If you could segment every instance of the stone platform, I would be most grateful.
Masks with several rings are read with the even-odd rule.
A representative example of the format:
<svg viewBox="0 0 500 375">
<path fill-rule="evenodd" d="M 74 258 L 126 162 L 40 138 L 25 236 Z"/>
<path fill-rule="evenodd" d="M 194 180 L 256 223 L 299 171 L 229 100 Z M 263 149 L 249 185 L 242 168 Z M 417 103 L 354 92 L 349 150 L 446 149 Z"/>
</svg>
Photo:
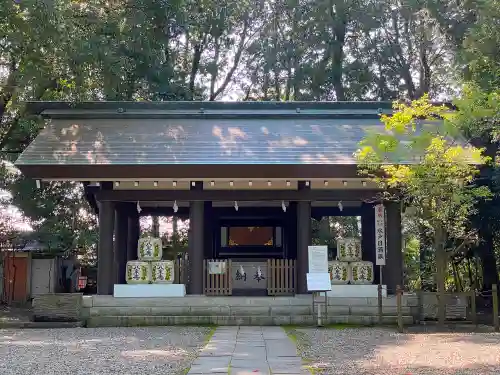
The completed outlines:
<svg viewBox="0 0 500 375">
<path fill-rule="evenodd" d="M 378 285 L 374 284 L 370 284 L 368 285 L 332 285 L 332 290 L 327 292 L 328 297 L 351 297 L 378 298 Z M 387 298 L 387 286 L 382 284 L 382 297 Z"/>
<path fill-rule="evenodd" d="M 83 297 L 83 316 L 89 327 L 108 326 L 144 326 L 190 324 L 245 325 L 316 325 L 316 317 L 313 313 L 312 295 L 299 295 L 287 297 L 233 297 L 191 296 L 172 298 L 119 298 L 95 295 Z M 378 298 L 371 298 L 328 297 L 328 308 L 327 315 L 323 309 L 323 320 L 325 324 L 341 323 L 370 325 L 378 323 Z M 405 324 L 411 324 L 418 315 L 418 301 L 415 295 L 403 295 L 403 314 Z M 395 323 L 397 317 L 396 300 L 395 296 L 387 296 L 383 301 L 384 323 L 391 324 Z"/>
<path fill-rule="evenodd" d="M 186 294 L 186 289 L 184 284 L 114 284 L 114 298 L 151 298 L 184 297 Z"/>
</svg>

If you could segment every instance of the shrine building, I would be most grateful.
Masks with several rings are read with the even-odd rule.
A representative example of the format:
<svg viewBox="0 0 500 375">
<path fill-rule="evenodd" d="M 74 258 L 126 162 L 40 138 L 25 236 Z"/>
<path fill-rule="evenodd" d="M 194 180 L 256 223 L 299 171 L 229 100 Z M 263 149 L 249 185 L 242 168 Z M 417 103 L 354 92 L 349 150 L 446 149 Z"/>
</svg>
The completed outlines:
<svg viewBox="0 0 500 375">
<path fill-rule="evenodd" d="M 209 294 L 207 261 L 229 263 L 226 295 L 272 295 L 270 285 L 285 282 L 275 269 L 277 264 L 287 265 L 287 291 L 296 294 L 307 294 L 308 246 L 312 245 L 311 220 L 329 216 L 351 216 L 360 218 L 361 261 L 373 263 L 370 285 L 380 283 L 376 257 L 376 211 L 378 186 L 359 175 L 354 155 L 367 131 L 385 132 L 379 117 L 381 113 L 391 113 L 391 103 L 385 102 L 86 102 L 79 103 L 54 102 L 30 102 L 28 110 L 46 119 L 46 126 L 16 161 L 16 165 L 24 175 L 35 180 L 38 186 L 47 181 L 76 181 L 84 184 L 86 197 L 99 216 L 99 224 L 97 294 L 112 296 L 114 285 L 126 283 L 126 263 L 137 259 L 140 215 L 156 215 L 189 218 L 188 265 L 184 281 L 188 294 L 198 295 Z M 394 294 L 397 285 L 403 285 L 403 264 L 400 204 L 385 203 L 385 262 L 382 281 L 389 294 Z M 333 263 L 338 256 L 336 249 L 329 249 L 328 260 Z"/>
</svg>

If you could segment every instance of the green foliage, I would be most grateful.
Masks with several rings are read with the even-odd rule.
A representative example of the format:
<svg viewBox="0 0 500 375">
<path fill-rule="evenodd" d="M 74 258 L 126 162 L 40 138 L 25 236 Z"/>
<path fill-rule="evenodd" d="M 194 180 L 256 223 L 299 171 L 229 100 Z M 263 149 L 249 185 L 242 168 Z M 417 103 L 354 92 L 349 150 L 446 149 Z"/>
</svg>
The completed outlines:
<svg viewBox="0 0 500 375">
<path fill-rule="evenodd" d="M 421 289 L 420 272 L 420 246 L 419 239 L 413 235 L 405 240 L 405 245 L 403 250 L 404 254 L 405 274 L 405 290 L 413 291 Z M 428 277 L 432 275 L 425 275 Z"/>
<path fill-rule="evenodd" d="M 464 86 L 462 96 L 453 102 L 460 109 L 451 119 L 456 127 L 461 130 L 471 139 L 486 146 L 490 143 L 499 141 L 500 125 L 500 88 L 489 92 L 472 83 L 470 83 Z"/>
<path fill-rule="evenodd" d="M 485 0 L 480 2 L 477 11 L 477 21 L 474 26 L 469 29 L 464 41 L 463 60 L 468 64 L 465 79 L 475 82 L 482 89 L 486 91 L 492 91 L 497 90 L 500 86 L 500 0 Z"/>
<path fill-rule="evenodd" d="M 439 228 L 443 229 L 447 235 L 456 238 L 462 238 L 466 235 L 469 217 L 474 213 L 476 201 L 491 197 L 487 187 L 478 187 L 473 184 L 474 177 L 478 172 L 477 166 L 487 162 L 487 158 L 482 155 L 482 150 L 469 146 L 463 146 L 449 136 L 458 134 L 449 118 L 445 107 L 432 105 L 426 96 L 409 104 L 394 104 L 395 112 L 393 116 L 382 116 L 387 133 L 382 135 L 372 134 L 365 138 L 357 155 L 357 159 L 362 168 L 383 188 L 391 193 L 387 198 L 400 199 L 406 204 L 414 206 L 417 216 L 429 221 L 435 231 Z M 416 164 L 390 164 L 414 160 Z M 435 118 L 443 118 L 444 126 Z M 375 173 L 382 172 L 381 176 Z"/>
</svg>

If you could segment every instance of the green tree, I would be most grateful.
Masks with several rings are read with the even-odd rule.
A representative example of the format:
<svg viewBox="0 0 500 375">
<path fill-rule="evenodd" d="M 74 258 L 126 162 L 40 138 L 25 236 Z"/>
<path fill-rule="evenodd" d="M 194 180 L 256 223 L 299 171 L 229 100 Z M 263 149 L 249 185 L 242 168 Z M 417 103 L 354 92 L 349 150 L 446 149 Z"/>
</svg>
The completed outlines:
<svg viewBox="0 0 500 375">
<path fill-rule="evenodd" d="M 458 141 L 460 134 L 453 121 L 448 120 L 452 116 L 446 107 L 430 104 L 426 95 L 408 105 L 395 103 L 393 114 L 380 116 L 386 128 L 385 134 L 369 134 L 363 141 L 357 156 L 362 173 L 366 173 L 384 189 L 381 199 L 397 200 L 413 207 L 415 216 L 426 222 L 432 234 L 436 261 L 437 274 L 436 278 L 438 291 L 442 295 L 445 291 L 445 275 L 447 271 L 449 257 L 455 254 L 474 238 L 475 233 L 470 230 L 470 217 L 474 214 L 476 202 L 491 197 L 488 187 L 474 185 L 474 178 L 478 172 L 478 166 L 487 162 L 480 149 L 462 145 Z M 445 324 L 444 297 L 439 299 L 439 322 Z"/>
</svg>

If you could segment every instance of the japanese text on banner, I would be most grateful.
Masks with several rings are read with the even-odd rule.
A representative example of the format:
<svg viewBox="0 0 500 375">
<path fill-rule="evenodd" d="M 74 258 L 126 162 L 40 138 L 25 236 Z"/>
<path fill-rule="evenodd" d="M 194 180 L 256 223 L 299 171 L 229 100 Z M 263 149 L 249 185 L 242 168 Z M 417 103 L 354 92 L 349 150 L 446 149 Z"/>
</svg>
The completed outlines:
<svg viewBox="0 0 500 375">
<path fill-rule="evenodd" d="M 385 228 L 385 209 L 383 205 L 384 204 L 380 204 L 375 206 L 375 233 L 376 255 L 376 265 L 386 265 L 386 251 Z"/>
</svg>

